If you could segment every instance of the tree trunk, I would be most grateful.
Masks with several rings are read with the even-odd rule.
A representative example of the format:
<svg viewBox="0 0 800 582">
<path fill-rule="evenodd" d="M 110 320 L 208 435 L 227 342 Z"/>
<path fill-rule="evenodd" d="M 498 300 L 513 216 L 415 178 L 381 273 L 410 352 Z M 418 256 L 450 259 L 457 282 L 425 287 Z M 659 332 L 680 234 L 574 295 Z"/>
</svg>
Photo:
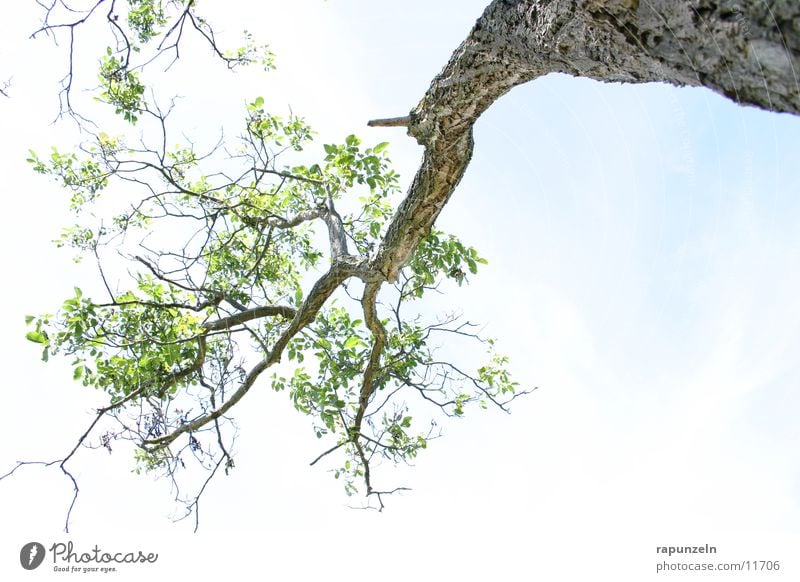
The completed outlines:
<svg viewBox="0 0 800 582">
<path fill-rule="evenodd" d="M 515 86 L 554 72 L 613 82 L 664 82 L 679 86 L 704 86 L 741 103 L 779 112 L 800 113 L 800 4 L 792 0 L 755 1 L 733 0 L 576 0 L 493 0 L 442 71 L 433 80 L 425 96 L 408 117 L 370 122 L 374 125 L 407 125 L 409 134 L 425 147 L 424 158 L 408 193 L 388 229 L 373 265 L 391 282 L 422 237 L 426 235 L 462 177 L 472 154 L 472 125 L 493 102 Z"/>
</svg>

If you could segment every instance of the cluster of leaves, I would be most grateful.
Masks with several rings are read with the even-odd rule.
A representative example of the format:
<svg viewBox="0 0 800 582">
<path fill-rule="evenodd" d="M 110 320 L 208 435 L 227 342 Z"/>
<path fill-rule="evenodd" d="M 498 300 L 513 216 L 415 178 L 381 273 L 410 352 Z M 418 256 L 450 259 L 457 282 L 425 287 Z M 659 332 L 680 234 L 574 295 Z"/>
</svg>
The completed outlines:
<svg viewBox="0 0 800 582">
<path fill-rule="evenodd" d="M 104 171 L 98 161 L 91 159 L 86 159 L 79 161 L 77 154 L 73 152 L 61 153 L 54 147 L 47 162 L 43 161 L 32 149 L 27 162 L 31 164 L 35 172 L 47 175 L 58 175 L 63 186 L 72 192 L 70 206 L 72 210 L 78 211 L 85 203 L 94 201 L 97 195 L 107 184 L 108 173 Z"/>
<path fill-rule="evenodd" d="M 28 324 L 35 328 L 26 337 L 44 347 L 43 360 L 47 361 L 50 355 L 62 353 L 73 357 L 74 379 L 82 381 L 83 385 L 102 389 L 117 399 L 141 388 L 142 398 L 155 394 L 164 397 L 166 391 L 174 395 L 179 385 L 169 382 L 199 358 L 197 339 L 200 335 L 199 318 L 190 311 L 181 308 L 179 290 L 169 289 L 147 274 L 140 275 L 136 291 L 127 291 L 116 296 L 113 303 L 98 304 L 85 297 L 79 288 L 75 288 L 75 296 L 65 300 L 57 316 L 47 315 L 36 317 L 28 316 Z M 164 306 L 155 310 L 150 306 Z"/>
<path fill-rule="evenodd" d="M 87 120 L 73 109 L 71 98 L 74 79 L 75 38 L 77 29 L 104 17 L 108 25 L 109 41 L 105 54 L 101 56 L 98 73 L 100 83 L 98 99 L 112 105 L 117 113 L 130 123 L 136 123 L 144 106 L 145 84 L 141 76 L 142 70 L 155 61 L 166 62 L 166 69 L 179 59 L 186 34 L 194 33 L 208 45 L 216 56 L 230 68 L 256 64 L 269 71 L 274 65 L 274 56 L 267 45 L 255 43 L 251 32 L 243 31 L 241 45 L 227 49 L 220 46 L 213 29 L 198 9 L 197 0 L 130 0 L 106 4 L 104 0 L 82 0 L 75 3 L 53 2 L 48 5 L 41 4 L 45 11 L 42 26 L 31 36 L 48 35 L 58 39 L 61 34 L 65 34 L 69 44 L 67 73 L 62 80 L 62 89 L 60 95 L 60 115 L 70 114 L 83 125 Z M 107 5 L 108 11 L 101 11 Z"/>
<path fill-rule="evenodd" d="M 152 0 L 128 0 L 128 7 L 127 22 L 130 29 L 134 32 L 139 43 L 144 44 L 148 42 L 159 35 L 159 31 L 167 24 L 167 19 L 162 2 L 155 2 Z"/>
<path fill-rule="evenodd" d="M 421 241 L 411 259 L 408 266 L 413 275 L 409 294 L 414 297 L 421 297 L 426 287 L 433 285 L 438 277 L 442 274 L 448 278 L 454 280 L 461 286 L 467 279 L 465 267 L 470 274 L 477 274 L 478 264 L 486 264 L 486 260 L 479 256 L 475 248 L 467 247 L 453 235 L 447 235 L 439 231 L 434 231 Z"/>
<path fill-rule="evenodd" d="M 139 73 L 127 66 L 125 58 L 121 56 L 117 57 L 113 55 L 112 48 L 108 47 L 106 56 L 102 57 L 99 73 L 99 78 L 102 89 L 99 98 L 115 107 L 115 114 L 121 114 L 126 121 L 134 124 L 138 119 L 138 113 L 142 110 L 145 87 L 141 81 Z"/>
</svg>

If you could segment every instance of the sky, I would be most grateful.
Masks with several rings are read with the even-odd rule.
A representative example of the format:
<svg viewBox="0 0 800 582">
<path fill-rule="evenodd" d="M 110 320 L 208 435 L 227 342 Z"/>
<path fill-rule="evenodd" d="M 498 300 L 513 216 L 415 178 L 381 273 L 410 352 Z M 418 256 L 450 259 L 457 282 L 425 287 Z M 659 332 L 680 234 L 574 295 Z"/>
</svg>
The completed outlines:
<svg viewBox="0 0 800 582">
<path fill-rule="evenodd" d="M 384 513 L 354 510 L 330 474 L 307 465 L 320 451 L 306 420 L 262 380 L 235 409 L 240 430 L 236 471 L 214 483 L 201 504 L 201 529 L 169 520 L 174 508 L 167 484 L 135 476 L 131 457 L 83 450 L 73 466 L 82 488 L 68 535 L 62 529 L 72 487 L 55 469 L 26 468 L 0 484 L 0 578 L 21 579 L 18 554 L 27 541 L 159 553 L 158 563 L 80 576 L 122 580 L 167 576 L 350 580 L 364 578 L 431 580 L 487 576 L 507 580 L 659 580 L 657 546 L 717 546 L 715 561 L 780 560 L 780 572 L 740 574 L 740 579 L 800 579 L 800 390 L 800 199 L 797 194 L 800 118 L 741 107 L 704 89 L 608 84 L 553 75 L 515 89 L 496 103 L 476 124 L 474 160 L 437 224 L 478 248 L 490 262 L 470 284 L 431 301 L 430 308 L 458 308 L 497 339 L 518 382 L 537 391 L 515 402 L 511 416 L 492 410 L 452 421 L 412 467 L 385 471 L 413 489 L 390 500 Z M 401 129 L 368 129 L 367 119 L 403 115 L 415 105 L 486 4 L 476 0 L 402 3 L 300 0 L 290 3 L 244 1 L 210 16 L 224 35 L 246 28 L 272 45 L 279 70 L 228 75 L 202 56 L 188 56 L 158 88 L 182 95 L 180 117 L 188 135 L 213 142 L 222 127 L 235 127 L 246 101 L 262 94 L 270 108 L 303 114 L 326 144 L 355 132 L 367 142 L 391 141 L 390 155 L 407 185 L 419 161 L 421 150 Z M 73 382 L 66 362 L 41 363 L 37 349 L 24 339 L 24 315 L 52 310 L 91 274 L 91 266 L 76 265 L 50 242 L 71 219 L 66 194 L 31 172 L 24 160 L 30 147 L 45 152 L 53 142 L 67 147 L 80 139 L 70 122 L 52 124 L 63 53 L 46 41 L 26 40 L 38 22 L 34 6 L 0 22 L 0 76 L 14 76 L 10 99 L 0 100 L 0 158 L 3 170 L 0 254 L 5 264 L 0 359 L 4 374 L 4 420 L 0 425 L 0 473 L 20 459 L 56 459 L 71 447 L 103 399 Z M 27 577 L 44 580 L 59 576 L 47 562 Z M 667 575 L 684 580 L 716 578 L 682 573 Z"/>
</svg>

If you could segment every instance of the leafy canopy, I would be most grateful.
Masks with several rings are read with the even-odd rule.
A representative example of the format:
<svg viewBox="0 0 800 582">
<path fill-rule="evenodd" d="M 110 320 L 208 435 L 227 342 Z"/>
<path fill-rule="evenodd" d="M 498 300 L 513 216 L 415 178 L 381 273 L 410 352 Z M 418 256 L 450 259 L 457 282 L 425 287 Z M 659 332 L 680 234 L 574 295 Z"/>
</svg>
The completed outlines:
<svg viewBox="0 0 800 582">
<path fill-rule="evenodd" d="M 504 406 L 520 393 L 507 370 L 507 360 L 454 313 L 426 320 L 420 299 L 449 279 L 461 286 L 486 261 L 455 236 L 434 230 L 425 236 L 395 280 L 388 280 L 374 259 L 385 246 L 401 195 L 398 175 L 391 167 L 386 143 L 366 146 L 352 134 L 339 143 L 315 145 L 313 130 L 301 116 L 271 114 L 261 96 L 246 105 L 239 138 L 206 151 L 173 136 L 169 108 L 162 108 L 146 84 L 143 65 L 171 56 L 176 60 L 184 32 L 193 29 L 229 67 L 255 63 L 271 69 L 273 55 L 246 33 L 244 45 L 230 52 L 219 49 L 213 31 L 191 0 L 129 0 L 125 11 L 113 4 L 106 16 L 114 41 L 99 61 L 97 97 L 138 131 L 112 135 L 86 128 L 93 137 L 74 151 L 29 155 L 33 169 L 64 186 L 76 222 L 65 229 L 56 244 L 97 262 L 99 278 L 92 294 L 77 288 L 55 313 L 28 317 L 28 340 L 39 345 L 44 361 L 57 354 L 71 359 L 74 380 L 105 392 L 110 399 L 85 439 L 97 438 L 110 451 L 115 441 L 130 440 L 136 445 L 137 469 L 176 475 L 192 461 L 213 476 L 221 466 L 227 472 L 235 466 L 230 446 L 236 432 L 229 413 L 262 375 L 275 391 L 286 391 L 296 410 L 309 417 L 324 452 L 314 463 L 331 454 L 332 470 L 349 492 L 376 496 L 381 508 L 383 492 L 373 486 L 371 469 L 382 460 L 398 463 L 411 460 L 439 434 L 438 416 L 461 416 L 471 402 Z M 461 344 L 472 341 L 486 349 L 484 363 L 450 361 L 452 353 L 474 354 Z M 66 21 L 71 34 L 103 4 L 89 2 L 80 19 Z M 70 105 L 71 76 L 63 82 L 62 111 L 80 118 Z M 198 493 L 181 497 L 189 512 L 197 503 Z M 48 10 L 43 29 L 53 33 L 54 9 Z"/>
</svg>

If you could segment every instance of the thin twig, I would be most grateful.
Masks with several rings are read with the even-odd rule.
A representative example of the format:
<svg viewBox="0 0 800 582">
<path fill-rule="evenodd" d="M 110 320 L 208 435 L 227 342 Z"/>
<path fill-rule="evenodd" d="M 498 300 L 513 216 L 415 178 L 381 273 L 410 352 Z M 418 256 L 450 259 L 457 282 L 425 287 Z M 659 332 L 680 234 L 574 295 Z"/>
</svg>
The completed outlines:
<svg viewBox="0 0 800 582">
<path fill-rule="evenodd" d="M 411 116 L 409 115 L 399 117 L 387 118 L 369 120 L 367 125 L 371 127 L 406 127 L 410 125 L 411 121 Z"/>
</svg>

